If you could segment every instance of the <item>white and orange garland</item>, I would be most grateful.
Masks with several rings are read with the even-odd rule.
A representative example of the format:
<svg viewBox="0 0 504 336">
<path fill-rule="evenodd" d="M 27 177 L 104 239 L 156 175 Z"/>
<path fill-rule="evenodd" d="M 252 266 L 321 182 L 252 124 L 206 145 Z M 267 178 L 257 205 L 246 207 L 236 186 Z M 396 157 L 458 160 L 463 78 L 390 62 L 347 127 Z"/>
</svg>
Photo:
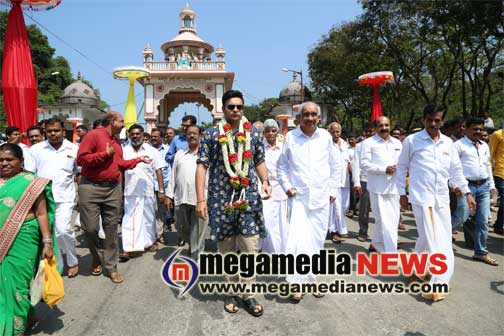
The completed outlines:
<svg viewBox="0 0 504 336">
<path fill-rule="evenodd" d="M 235 212 L 245 212 L 250 208 L 246 196 L 246 190 L 250 184 L 250 179 L 248 176 L 250 162 L 252 161 L 251 142 L 251 135 L 252 125 L 243 115 L 240 122 L 238 131 L 235 136 L 238 143 L 238 153 L 235 152 L 233 132 L 232 126 L 223 119 L 219 124 L 219 133 L 218 140 L 221 146 L 224 164 L 231 185 L 234 189 L 230 200 L 226 208 L 226 213 Z M 238 201 L 233 201 L 237 190 L 241 191 Z"/>
</svg>

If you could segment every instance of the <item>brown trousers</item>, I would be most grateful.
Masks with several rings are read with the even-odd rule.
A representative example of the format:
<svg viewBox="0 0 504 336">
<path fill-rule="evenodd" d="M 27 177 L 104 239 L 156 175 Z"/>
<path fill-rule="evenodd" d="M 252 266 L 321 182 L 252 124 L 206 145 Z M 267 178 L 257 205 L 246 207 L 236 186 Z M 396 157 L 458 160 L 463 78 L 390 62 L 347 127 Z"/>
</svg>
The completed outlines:
<svg viewBox="0 0 504 336">
<path fill-rule="evenodd" d="M 81 225 L 84 230 L 89 249 L 93 259 L 93 266 L 102 265 L 108 273 L 117 272 L 118 250 L 118 225 L 120 220 L 122 201 L 122 193 L 120 184 L 98 184 L 83 178 L 79 188 L 79 204 Z M 98 223 L 101 215 L 103 228 L 106 237 L 102 248 L 98 248 Z"/>
<path fill-rule="evenodd" d="M 240 253 L 254 254 L 258 253 L 259 247 L 259 235 L 246 236 L 240 235 L 228 237 L 221 241 L 218 242 L 218 252 L 222 254 L 231 253 L 236 253 L 239 249 Z M 224 282 L 238 282 L 238 281 L 249 284 L 248 286 L 256 282 L 255 276 L 250 278 L 243 279 L 238 276 L 231 277 L 224 275 Z M 246 300 L 255 296 L 252 294 L 248 294 L 242 293 L 242 299 Z"/>
</svg>

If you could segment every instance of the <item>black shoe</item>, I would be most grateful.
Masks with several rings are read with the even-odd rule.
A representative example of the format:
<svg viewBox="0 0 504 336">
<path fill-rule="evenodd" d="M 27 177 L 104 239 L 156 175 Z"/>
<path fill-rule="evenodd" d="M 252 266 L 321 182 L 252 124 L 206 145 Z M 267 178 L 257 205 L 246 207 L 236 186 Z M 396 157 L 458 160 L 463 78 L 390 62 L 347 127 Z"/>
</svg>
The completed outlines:
<svg viewBox="0 0 504 336">
<path fill-rule="evenodd" d="M 178 245 L 180 247 L 182 247 L 187 243 L 183 240 L 179 240 Z"/>
</svg>

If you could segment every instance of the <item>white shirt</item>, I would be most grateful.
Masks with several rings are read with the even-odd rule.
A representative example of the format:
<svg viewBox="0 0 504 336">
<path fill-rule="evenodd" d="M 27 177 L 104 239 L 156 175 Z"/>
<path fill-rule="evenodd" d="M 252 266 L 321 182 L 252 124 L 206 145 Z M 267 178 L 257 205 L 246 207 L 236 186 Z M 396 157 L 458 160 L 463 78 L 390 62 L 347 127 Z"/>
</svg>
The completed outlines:
<svg viewBox="0 0 504 336">
<path fill-rule="evenodd" d="M 25 169 L 42 177 L 47 178 L 52 180 L 52 190 L 54 199 L 56 203 L 65 202 L 74 202 L 76 194 L 74 180 L 75 175 L 78 171 L 76 164 L 76 159 L 78 150 L 78 146 L 65 139 L 57 150 L 50 144 L 48 140 L 43 141 L 34 145 L 29 149 L 31 158 L 31 161 Z"/>
<path fill-rule="evenodd" d="M 292 188 L 296 189 L 297 194 L 302 195 L 306 200 L 309 209 L 317 209 L 328 205 L 329 196 L 336 196 L 336 188 L 341 187 L 341 170 L 339 153 L 333 144 L 332 138 L 326 130 L 318 128 L 311 137 L 307 136 L 302 131 L 300 127 L 289 132 L 286 136 L 282 152 L 277 165 L 277 175 L 280 183 L 285 192 Z"/>
<path fill-rule="evenodd" d="M 490 155 L 489 146 L 483 141 L 478 141 L 478 146 L 470 139 L 466 136 L 454 143 L 459 155 L 463 170 L 464 175 L 468 181 L 484 180 L 489 179 L 490 189 L 494 189 L 495 188 L 490 161 Z"/>
<path fill-rule="evenodd" d="M 484 120 L 484 127 L 487 128 L 495 128 L 494 126 L 494 122 L 489 116 L 488 118 Z"/>
<path fill-rule="evenodd" d="M 355 153 L 352 162 L 352 177 L 354 185 L 354 187 L 361 187 L 361 181 L 363 182 L 367 182 L 366 173 L 361 169 L 360 164 L 360 159 L 362 142 L 358 143 L 357 142 L 355 149 Z"/>
<path fill-rule="evenodd" d="M 337 143 L 332 142 L 334 143 L 333 144 L 336 148 L 336 150 L 340 152 L 341 179 L 341 187 L 345 188 L 349 188 L 350 186 L 350 177 L 348 169 L 348 165 L 351 161 L 350 157 L 348 154 L 348 149 L 349 147 L 347 142 L 341 138 L 339 138 Z"/>
<path fill-rule="evenodd" d="M 278 180 L 277 171 L 277 164 L 283 149 L 283 142 L 276 140 L 275 146 L 271 146 L 266 140 L 264 140 L 265 156 L 265 163 L 268 171 L 268 175 L 269 181 L 272 191 L 272 195 L 271 199 L 277 201 L 287 200 L 288 196 L 282 188 Z"/>
<path fill-rule="evenodd" d="M 396 174 L 390 175 L 386 174 L 386 167 L 390 166 L 397 165 L 398 160 L 402 145 L 400 141 L 390 136 L 387 142 L 378 135 L 375 135 L 362 142 L 360 164 L 361 168 L 366 172 L 368 182 L 367 183 L 367 189 L 371 192 L 378 194 L 399 194 L 397 187 Z"/>
<path fill-rule="evenodd" d="M 167 197 L 174 199 L 175 205 L 185 204 L 196 205 L 197 200 L 196 195 L 195 181 L 198 153 L 192 153 L 190 149 L 179 149 L 175 155 L 167 190 Z"/>
<path fill-rule="evenodd" d="M 125 177 L 124 196 L 149 197 L 155 197 L 154 190 L 154 184 L 157 183 L 157 177 L 154 178 L 156 170 L 166 166 L 166 162 L 161 157 L 158 150 L 153 147 L 149 144 L 143 143 L 140 147 L 138 151 L 135 151 L 130 141 L 123 149 L 123 159 L 128 160 L 143 156 L 147 156 L 152 159 L 151 163 L 147 164 L 143 162 L 138 163 L 135 168 L 124 172 Z"/>
<path fill-rule="evenodd" d="M 169 178 L 171 174 L 171 167 L 167 163 L 166 167 L 162 168 L 162 172 L 163 178 L 164 188 L 167 189 L 168 187 Z M 153 146 L 152 147 L 158 150 L 160 155 L 163 160 L 165 160 L 165 157 L 169 149 L 169 146 L 164 144 L 160 144 L 162 145 L 158 148 L 157 148 Z M 159 186 L 158 188 L 158 183 L 154 183 L 154 190 L 158 192 Z M 157 181 L 157 177 L 154 173 L 154 180 Z"/>
<path fill-rule="evenodd" d="M 27 171 L 34 172 L 28 169 L 33 169 L 34 165 L 30 150 L 30 147 L 21 142 L 17 144 L 22 150 L 23 152 L 24 165 L 24 169 Z"/>
<path fill-rule="evenodd" d="M 400 195 L 406 195 L 406 175 L 409 171 L 409 199 L 410 203 L 422 206 L 433 206 L 437 203 L 441 205 L 449 206 L 449 200 L 448 179 L 452 186 L 460 188 L 463 193 L 470 193 L 466 179 L 463 175 L 462 166 L 455 146 L 451 139 L 440 133 L 438 141 L 434 142 L 425 129 L 409 136 L 402 143 L 403 147 L 399 159 L 397 166 L 397 182 Z"/>
</svg>

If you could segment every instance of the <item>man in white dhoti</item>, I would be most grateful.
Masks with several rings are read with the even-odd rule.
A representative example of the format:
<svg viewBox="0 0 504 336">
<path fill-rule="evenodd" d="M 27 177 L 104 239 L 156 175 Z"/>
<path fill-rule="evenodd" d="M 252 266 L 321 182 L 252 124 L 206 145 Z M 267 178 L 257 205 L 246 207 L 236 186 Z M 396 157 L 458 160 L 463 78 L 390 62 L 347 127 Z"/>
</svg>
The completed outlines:
<svg viewBox="0 0 504 336">
<path fill-rule="evenodd" d="M 408 196 L 406 196 L 406 175 L 409 171 L 409 201 L 412 205 L 419 237 L 416 243 L 415 249 L 417 253 L 442 253 L 446 258 L 447 271 L 443 274 L 431 276 L 429 281 L 431 284 L 438 283 L 448 284 L 454 270 L 454 256 L 452 248 L 451 230 L 452 232 L 449 202 L 448 179 L 458 194 L 464 194 L 472 212 L 476 205 L 463 174 L 461 163 L 455 146 L 451 139 L 439 132 L 443 122 L 444 110 L 442 106 L 432 104 L 425 107 L 423 120 L 424 130 L 409 136 L 403 142 L 403 146 L 397 166 L 397 181 L 399 190 L 401 207 L 408 208 Z M 423 293 L 423 297 L 435 302 L 444 299 L 448 293 Z"/>
<path fill-rule="evenodd" d="M 277 140 L 279 128 L 278 124 L 274 119 L 269 119 L 264 122 L 264 136 L 265 160 L 268 171 L 269 180 L 272 190 L 272 197 L 267 200 L 263 200 L 263 209 L 265 226 L 267 233 L 266 238 L 261 239 L 261 248 L 263 252 L 270 253 L 285 253 L 285 249 L 287 240 L 288 227 L 287 218 L 287 196 L 278 181 L 277 174 L 277 165 L 284 143 Z"/>
<path fill-rule="evenodd" d="M 333 144 L 332 138 L 327 131 L 317 127 L 320 117 L 320 108 L 316 103 L 309 102 L 302 105 L 300 109 L 301 119 L 301 127 L 289 132 L 285 139 L 281 155 L 279 159 L 277 172 L 279 182 L 289 198 L 289 230 L 286 248 L 286 253 L 295 255 L 304 254 L 310 255 L 318 254 L 323 247 L 326 236 L 330 202 L 334 202 L 341 180 L 340 154 Z M 287 281 L 291 283 L 306 283 L 315 282 L 315 275 L 311 272 L 305 275 L 296 274 L 287 276 Z M 294 302 L 299 302 L 302 297 L 301 293 L 297 293 L 291 296 Z"/>
<path fill-rule="evenodd" d="M 121 261 L 126 261 L 132 256 L 131 252 L 142 251 L 156 252 L 158 248 L 157 241 L 156 222 L 156 208 L 157 204 L 154 189 L 154 183 L 158 183 L 158 196 L 163 204 L 165 204 L 165 192 L 163 180 L 162 170 L 167 164 L 160 155 L 158 150 L 143 141 L 143 134 L 144 130 L 142 126 L 135 124 L 128 129 L 129 137 L 129 142 L 123 149 L 123 159 L 128 160 L 144 156 L 148 156 L 153 160 L 149 163 L 140 163 L 133 169 L 124 172 L 125 177 L 124 181 L 124 214 L 122 222 L 122 243 L 123 251 L 120 255 Z M 156 182 L 154 179 L 154 173 L 156 177 Z"/>
<path fill-rule="evenodd" d="M 76 251 L 76 243 L 75 234 L 71 224 L 72 215 L 76 193 L 74 181 L 76 175 L 79 171 L 76 164 L 76 159 L 78 150 L 77 146 L 64 138 L 65 129 L 62 121 L 55 119 L 48 119 L 46 122 L 46 128 L 47 140 L 36 144 L 30 148 L 30 152 L 32 160 L 27 163 L 26 170 L 31 171 L 38 175 L 52 180 L 52 188 L 54 199 L 56 203 L 55 222 L 55 230 L 60 252 L 60 258 L 58 258 L 58 264 L 61 271 L 63 271 L 64 265 L 62 255 L 66 255 L 66 261 L 68 268 L 67 274 L 69 278 L 75 277 L 78 273 L 78 261 Z"/>
<path fill-rule="evenodd" d="M 167 206 L 170 210 L 173 206 L 175 210 L 175 222 L 179 238 L 179 242 L 189 242 L 189 254 L 193 260 L 197 260 L 200 252 L 204 249 L 205 235 L 206 231 L 207 221 L 203 219 L 198 218 L 196 214 L 196 194 L 195 179 L 197 163 L 197 157 L 201 135 L 201 129 L 196 125 L 190 125 L 185 130 L 185 137 L 188 143 L 188 149 L 181 149 L 176 153 L 173 164 L 167 190 Z"/>
<path fill-rule="evenodd" d="M 349 206 L 350 194 L 350 180 L 351 160 L 348 151 L 349 146 L 347 142 L 341 138 L 341 124 L 334 122 L 328 125 L 328 130 L 332 137 L 334 147 L 339 153 L 339 157 L 341 169 L 341 181 L 338 183 L 342 186 L 337 189 L 335 202 L 330 204 L 329 229 L 331 233 L 331 240 L 335 243 L 339 243 L 345 240 L 348 236 L 348 231 L 346 225 L 346 219 L 345 214 Z"/>
<path fill-rule="evenodd" d="M 369 193 L 372 211 L 375 221 L 372 243 L 369 248 L 370 251 L 389 252 L 397 252 L 398 229 L 397 225 L 400 213 L 399 194 L 397 187 L 396 174 L 396 166 L 402 146 L 400 141 L 390 136 L 390 121 L 388 117 L 383 116 L 375 119 L 376 131 L 375 135 L 363 141 L 361 149 L 361 158 L 360 162 L 361 168 L 365 171 L 367 178 L 367 189 Z"/>
</svg>

